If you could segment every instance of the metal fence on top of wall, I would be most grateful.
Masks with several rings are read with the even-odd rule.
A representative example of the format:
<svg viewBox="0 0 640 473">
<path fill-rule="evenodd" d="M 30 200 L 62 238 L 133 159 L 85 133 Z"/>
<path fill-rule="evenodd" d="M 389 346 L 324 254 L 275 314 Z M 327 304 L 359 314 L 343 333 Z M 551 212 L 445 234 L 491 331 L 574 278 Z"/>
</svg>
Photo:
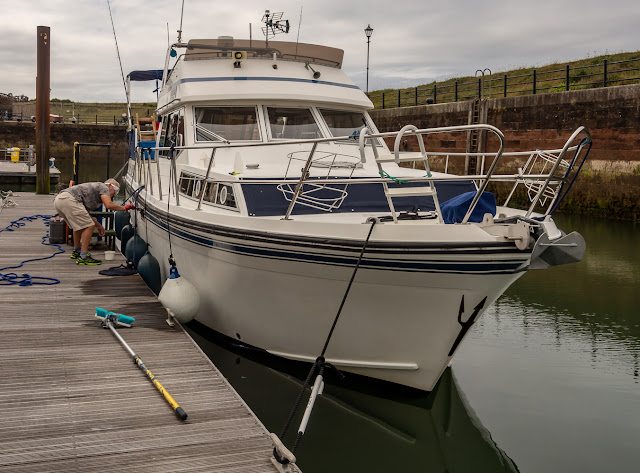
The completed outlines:
<svg viewBox="0 0 640 473">
<path fill-rule="evenodd" d="M 477 98 L 494 98 L 584 89 L 636 83 L 640 80 L 640 58 L 616 61 L 605 60 L 601 63 L 582 66 L 571 66 L 567 64 L 564 68 L 541 71 L 534 69 L 528 74 L 487 74 L 488 69 L 477 71 L 477 77 L 471 80 L 440 83 L 420 86 L 410 89 L 400 89 L 396 91 L 374 92 L 368 94 L 376 109 L 404 107 L 435 103 L 445 103 L 471 100 Z"/>
</svg>

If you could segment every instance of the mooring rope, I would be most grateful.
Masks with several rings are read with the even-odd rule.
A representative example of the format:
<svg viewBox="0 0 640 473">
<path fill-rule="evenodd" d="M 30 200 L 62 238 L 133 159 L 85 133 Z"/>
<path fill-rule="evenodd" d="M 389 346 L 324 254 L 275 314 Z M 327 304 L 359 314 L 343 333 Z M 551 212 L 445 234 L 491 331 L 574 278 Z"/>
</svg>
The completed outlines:
<svg viewBox="0 0 640 473">
<path fill-rule="evenodd" d="M 59 250 L 49 256 L 25 260 L 15 266 L 9 266 L 0 268 L 0 286 L 5 285 L 17 285 L 21 286 L 42 285 L 54 285 L 60 283 L 60 279 L 38 276 L 34 276 L 24 273 L 19 274 L 15 273 L 2 273 L 2 271 L 9 269 L 16 269 L 20 268 L 25 264 L 30 262 L 44 260 L 52 258 L 57 255 L 65 252 L 60 245 L 44 241 L 49 237 L 49 230 L 42 238 L 41 244 L 48 246 L 55 246 Z M 50 219 L 54 217 L 50 215 L 34 215 L 29 217 L 25 216 L 13 221 L 3 229 L 0 229 L 0 232 L 8 231 L 12 232 L 26 225 L 27 223 L 42 219 L 46 227 L 50 227 Z"/>
<path fill-rule="evenodd" d="M 172 251 L 171 233 L 170 226 L 170 202 L 172 186 L 175 178 L 173 168 L 173 164 L 175 149 L 175 144 L 172 144 L 170 150 L 170 171 L 167 198 L 167 225 L 168 239 L 170 250 L 169 263 L 173 266 L 175 266 L 175 260 Z M 174 196 L 178 200 L 176 195 L 178 192 L 174 184 Z"/>
<path fill-rule="evenodd" d="M 379 221 L 376 219 L 372 219 L 370 228 L 353 271 L 351 277 L 332 325 L 327 337 L 321 353 L 317 358 L 312 366 L 303 386 L 288 417 L 284 427 L 279 437 L 283 440 L 300 405 L 305 392 L 311 385 L 314 374 L 318 371 L 318 376 L 323 376 L 325 367 L 334 367 L 326 362 L 324 356 L 337 324 L 346 301 L 358 270 L 375 225 Z M 303 435 L 303 432 L 299 431 L 291 451 L 294 455 Z M 279 463 L 287 463 L 280 456 L 274 447 L 274 456 Z"/>
<path fill-rule="evenodd" d="M 410 183 L 408 181 L 404 181 L 398 178 L 392 176 L 383 170 L 382 169 L 379 173 L 381 177 L 390 179 L 396 183 L 397 184 L 406 184 Z"/>
<path fill-rule="evenodd" d="M 0 191 L 0 201 L 1 199 L 0 211 L 5 208 L 8 207 L 16 207 L 19 205 L 13 200 L 12 195 L 13 197 L 13 193 L 10 189 L 9 191 Z"/>
</svg>

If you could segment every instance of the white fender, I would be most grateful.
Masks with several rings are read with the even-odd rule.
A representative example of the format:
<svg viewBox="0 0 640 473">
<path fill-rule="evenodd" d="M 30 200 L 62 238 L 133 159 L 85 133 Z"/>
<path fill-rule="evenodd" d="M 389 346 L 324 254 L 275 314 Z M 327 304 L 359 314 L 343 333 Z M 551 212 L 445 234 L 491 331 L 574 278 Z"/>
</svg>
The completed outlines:
<svg viewBox="0 0 640 473">
<path fill-rule="evenodd" d="M 166 308 L 171 310 L 180 323 L 186 323 L 190 321 L 197 315 L 200 305 L 200 300 L 199 295 L 195 287 L 186 279 L 180 276 L 175 265 L 170 269 L 170 276 L 165 282 L 158 296 L 159 302 Z"/>
</svg>

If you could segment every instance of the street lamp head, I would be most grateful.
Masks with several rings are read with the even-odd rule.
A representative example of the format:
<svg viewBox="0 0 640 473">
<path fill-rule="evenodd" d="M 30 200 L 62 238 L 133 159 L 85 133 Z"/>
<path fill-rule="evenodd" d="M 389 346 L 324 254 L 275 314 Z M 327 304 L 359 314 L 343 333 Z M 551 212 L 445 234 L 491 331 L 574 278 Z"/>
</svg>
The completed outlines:
<svg viewBox="0 0 640 473">
<path fill-rule="evenodd" d="M 373 29 L 369 24 L 365 29 L 364 31 L 367 37 L 370 38 L 372 35 Z"/>
</svg>

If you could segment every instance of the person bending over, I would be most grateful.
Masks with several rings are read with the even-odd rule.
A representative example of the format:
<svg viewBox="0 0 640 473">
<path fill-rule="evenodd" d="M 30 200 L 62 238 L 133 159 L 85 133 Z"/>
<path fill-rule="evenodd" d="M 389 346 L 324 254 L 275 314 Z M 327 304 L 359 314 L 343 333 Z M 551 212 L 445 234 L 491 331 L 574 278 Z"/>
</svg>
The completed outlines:
<svg viewBox="0 0 640 473">
<path fill-rule="evenodd" d="M 54 206 L 57 212 L 67 223 L 73 231 L 74 250 L 71 255 L 71 259 L 76 259 L 76 263 L 80 265 L 99 265 L 102 261 L 92 258 L 88 250 L 94 228 L 97 227 L 99 236 L 105 236 L 105 229 L 95 218 L 90 216 L 89 212 L 96 210 L 103 204 L 108 211 L 127 211 L 136 208 L 132 203 L 121 206 L 111 200 L 119 193 L 119 183 L 114 179 L 109 179 L 103 183 L 99 182 L 92 182 L 76 185 L 63 190 L 57 195 L 54 201 Z"/>
</svg>

